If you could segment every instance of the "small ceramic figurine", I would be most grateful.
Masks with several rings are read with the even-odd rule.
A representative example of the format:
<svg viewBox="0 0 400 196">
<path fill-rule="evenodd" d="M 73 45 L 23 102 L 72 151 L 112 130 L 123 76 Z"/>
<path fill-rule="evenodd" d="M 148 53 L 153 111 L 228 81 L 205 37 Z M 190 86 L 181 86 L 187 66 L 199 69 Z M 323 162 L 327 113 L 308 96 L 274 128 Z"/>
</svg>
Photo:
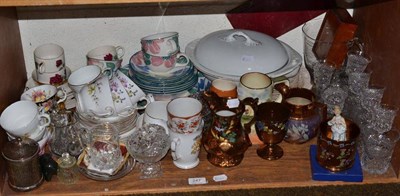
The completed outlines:
<svg viewBox="0 0 400 196">
<path fill-rule="evenodd" d="M 332 134 L 332 140 L 341 141 L 346 141 L 346 125 L 345 120 L 341 115 L 341 110 L 339 106 L 334 106 L 334 112 L 335 116 L 329 121 L 328 120 L 328 125 L 331 126 Z"/>
</svg>

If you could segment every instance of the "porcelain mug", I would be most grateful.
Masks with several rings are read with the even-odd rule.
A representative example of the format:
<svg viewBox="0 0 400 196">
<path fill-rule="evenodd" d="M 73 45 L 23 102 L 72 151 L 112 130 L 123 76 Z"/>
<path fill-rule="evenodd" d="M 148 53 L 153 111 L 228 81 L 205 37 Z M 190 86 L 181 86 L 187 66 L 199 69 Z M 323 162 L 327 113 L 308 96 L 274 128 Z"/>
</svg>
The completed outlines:
<svg viewBox="0 0 400 196">
<path fill-rule="evenodd" d="M 211 84 L 210 91 L 214 92 L 217 96 L 225 98 L 237 98 L 237 85 L 232 81 L 224 79 L 214 79 Z"/>
<path fill-rule="evenodd" d="M 28 137 L 37 130 L 42 130 L 50 124 L 51 120 L 50 116 L 47 114 L 40 114 L 38 106 L 32 101 L 22 100 L 23 101 L 18 101 L 12 104 L 6 108 L 3 112 L 0 117 L 0 123 L 3 128 L 13 136 L 26 136 Z"/>
<path fill-rule="evenodd" d="M 122 46 L 118 46 L 104 45 L 105 46 L 100 46 L 89 51 L 86 56 L 87 58 L 87 65 L 96 65 L 103 69 L 103 70 L 107 68 L 111 69 L 112 71 L 116 71 L 117 69 L 121 67 L 122 59 L 123 56 L 125 52 L 124 48 Z"/>
<path fill-rule="evenodd" d="M 163 33 L 159 33 L 151 35 L 141 38 L 141 44 L 143 53 L 155 56 L 159 56 L 163 57 L 178 53 L 180 49 L 178 41 L 178 36 L 179 36 L 177 32 L 165 32 Z"/>
<path fill-rule="evenodd" d="M 143 53 L 143 56 L 144 62 L 148 67 L 151 70 L 155 72 L 166 72 L 172 69 L 177 66 L 186 66 L 190 63 L 189 59 L 186 54 L 180 53 L 172 54 L 168 56 L 159 56 L 151 55 L 147 53 Z"/>
<path fill-rule="evenodd" d="M 199 164 L 199 158 L 198 158 L 201 146 L 202 131 L 202 127 L 203 123 L 197 130 L 193 132 L 188 134 L 184 134 L 178 133 L 172 131 L 170 132 L 171 148 L 171 153 L 173 160 L 175 166 L 181 169 L 191 169 L 195 167 Z"/>
<path fill-rule="evenodd" d="M 156 124 L 162 126 L 166 131 L 168 135 L 169 133 L 167 124 L 168 116 L 166 108 L 168 103 L 168 101 L 155 101 L 148 104 L 148 105 L 145 110 L 143 116 L 143 125 L 148 124 Z"/>
<path fill-rule="evenodd" d="M 202 106 L 201 102 L 194 98 L 186 97 L 180 97 L 182 98 L 177 98 L 170 101 L 167 105 L 168 121 L 168 125 L 171 131 L 184 134 L 189 134 L 198 130 L 200 126 L 202 118 L 201 112 L 202 110 Z"/>
<path fill-rule="evenodd" d="M 58 88 L 52 85 L 41 85 L 39 86 L 33 87 L 24 92 L 21 96 L 21 100 L 27 100 L 35 102 L 40 108 L 42 110 L 45 112 L 50 112 L 56 109 L 57 105 L 60 103 L 65 101 L 67 97 L 67 92 L 62 88 Z"/>
<path fill-rule="evenodd" d="M 38 47 L 34 50 L 34 57 L 36 70 L 38 74 L 41 73 L 50 73 L 60 71 L 64 68 L 65 62 L 65 60 L 64 51 L 62 47 L 56 44 L 50 43 L 46 44 L 45 44 Z"/>
<path fill-rule="evenodd" d="M 238 87 L 238 97 L 241 101 L 248 97 L 257 98 L 259 99 L 258 104 L 265 103 L 263 102 L 271 101 L 271 97 L 273 89 L 275 84 L 280 83 L 284 83 L 289 86 L 289 81 L 286 79 L 276 82 L 266 74 L 258 72 L 251 72 L 243 74 L 240 78 L 240 81 Z M 280 102 L 279 100 L 276 102 Z"/>
</svg>

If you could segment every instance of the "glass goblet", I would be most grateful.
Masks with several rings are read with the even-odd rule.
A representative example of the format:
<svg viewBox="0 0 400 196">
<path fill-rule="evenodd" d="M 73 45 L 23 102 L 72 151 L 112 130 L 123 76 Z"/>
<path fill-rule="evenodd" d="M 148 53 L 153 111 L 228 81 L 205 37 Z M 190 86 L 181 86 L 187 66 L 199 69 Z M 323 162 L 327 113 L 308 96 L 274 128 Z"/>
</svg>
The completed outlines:
<svg viewBox="0 0 400 196">
<path fill-rule="evenodd" d="M 255 127 L 257 135 L 264 144 L 260 146 L 257 150 L 257 154 L 262 158 L 268 160 L 275 160 L 280 159 L 283 155 L 283 150 L 280 146 L 276 145 L 281 142 L 284 138 L 286 134 L 287 130 L 285 125 L 288 120 L 290 116 L 290 110 L 281 103 L 271 102 L 267 102 L 259 105 L 257 111 L 255 115 Z"/>
<path fill-rule="evenodd" d="M 130 136 L 127 141 L 127 149 L 131 156 L 133 156 L 140 164 L 141 175 L 140 176 L 141 179 L 153 178 L 158 177 L 162 175 L 161 164 L 160 160 L 164 157 L 170 148 L 170 144 L 169 137 L 165 130 L 162 126 L 155 124 L 147 124 L 141 127 Z"/>
</svg>

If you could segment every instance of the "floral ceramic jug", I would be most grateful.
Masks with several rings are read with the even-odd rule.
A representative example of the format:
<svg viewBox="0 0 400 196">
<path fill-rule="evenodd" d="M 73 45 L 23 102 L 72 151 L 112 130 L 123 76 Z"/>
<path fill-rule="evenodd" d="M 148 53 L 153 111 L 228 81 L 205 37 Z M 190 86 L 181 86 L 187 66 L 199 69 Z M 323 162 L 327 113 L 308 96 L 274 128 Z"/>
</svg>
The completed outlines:
<svg viewBox="0 0 400 196">
<path fill-rule="evenodd" d="M 315 137 L 318 131 L 320 123 L 327 118 L 327 109 L 326 105 L 321 103 L 317 102 L 314 93 L 310 90 L 303 88 L 290 88 L 286 85 L 282 83 L 275 85 L 275 89 L 279 91 L 282 95 L 283 99 L 282 103 L 286 105 L 291 111 L 291 115 L 286 125 L 287 129 L 286 137 L 283 139 L 287 142 L 300 144 L 306 142 Z"/>
<path fill-rule="evenodd" d="M 206 92 L 203 96 L 209 105 L 212 117 L 212 122 L 208 129 L 204 130 L 202 140 L 202 142 L 208 154 L 207 158 L 209 162 L 216 166 L 223 167 L 232 167 L 240 164 L 244 156 L 245 152 L 251 144 L 249 137 L 242 125 L 241 121 L 242 117 L 248 112 L 254 114 L 254 110 L 257 105 L 258 99 L 247 98 L 242 101 L 237 99 L 221 98 L 210 92 Z M 248 108 L 247 112 L 245 108 Z"/>
</svg>

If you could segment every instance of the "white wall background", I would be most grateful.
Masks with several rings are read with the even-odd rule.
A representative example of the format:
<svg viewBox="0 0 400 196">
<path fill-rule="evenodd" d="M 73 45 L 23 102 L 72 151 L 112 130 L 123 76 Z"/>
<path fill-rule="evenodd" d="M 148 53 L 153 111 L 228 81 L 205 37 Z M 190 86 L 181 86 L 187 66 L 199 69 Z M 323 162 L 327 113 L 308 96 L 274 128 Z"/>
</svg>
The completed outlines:
<svg viewBox="0 0 400 196">
<path fill-rule="evenodd" d="M 131 56 L 140 49 L 140 38 L 155 33 L 169 31 L 175 31 L 179 32 L 179 39 L 182 50 L 191 41 L 200 38 L 209 33 L 217 30 L 233 28 L 232 27 L 224 14 L 219 15 L 196 15 L 174 16 L 140 17 L 96 18 L 70 19 L 40 20 L 19 20 L 22 41 L 25 61 L 28 76 L 29 78 L 35 67 L 34 62 L 33 52 L 36 47 L 46 43 L 56 43 L 64 48 L 66 65 L 74 71 L 79 67 L 86 65 L 86 53 L 97 46 L 106 45 L 124 46 L 125 50 L 123 64 L 127 64 Z"/>
<path fill-rule="evenodd" d="M 33 52 L 35 48 L 43 44 L 50 43 L 55 43 L 63 47 L 65 52 L 66 64 L 71 70 L 75 70 L 79 67 L 86 65 L 86 53 L 97 46 L 106 45 L 124 46 L 125 50 L 123 64 L 127 64 L 131 56 L 140 49 L 140 38 L 152 34 L 160 32 L 173 31 L 179 32 L 180 44 L 183 52 L 186 45 L 193 40 L 200 38 L 211 32 L 223 29 L 233 28 L 224 14 L 218 14 L 216 15 L 195 15 L 173 16 L 135 17 L 101 18 L 60 19 L 26 20 L 19 20 L 20 29 L 26 67 L 28 78 L 34 69 Z M 301 26 L 279 37 L 278 39 L 288 44 L 301 54 L 303 50 L 302 48 L 303 40 L 302 40 Z"/>
</svg>

